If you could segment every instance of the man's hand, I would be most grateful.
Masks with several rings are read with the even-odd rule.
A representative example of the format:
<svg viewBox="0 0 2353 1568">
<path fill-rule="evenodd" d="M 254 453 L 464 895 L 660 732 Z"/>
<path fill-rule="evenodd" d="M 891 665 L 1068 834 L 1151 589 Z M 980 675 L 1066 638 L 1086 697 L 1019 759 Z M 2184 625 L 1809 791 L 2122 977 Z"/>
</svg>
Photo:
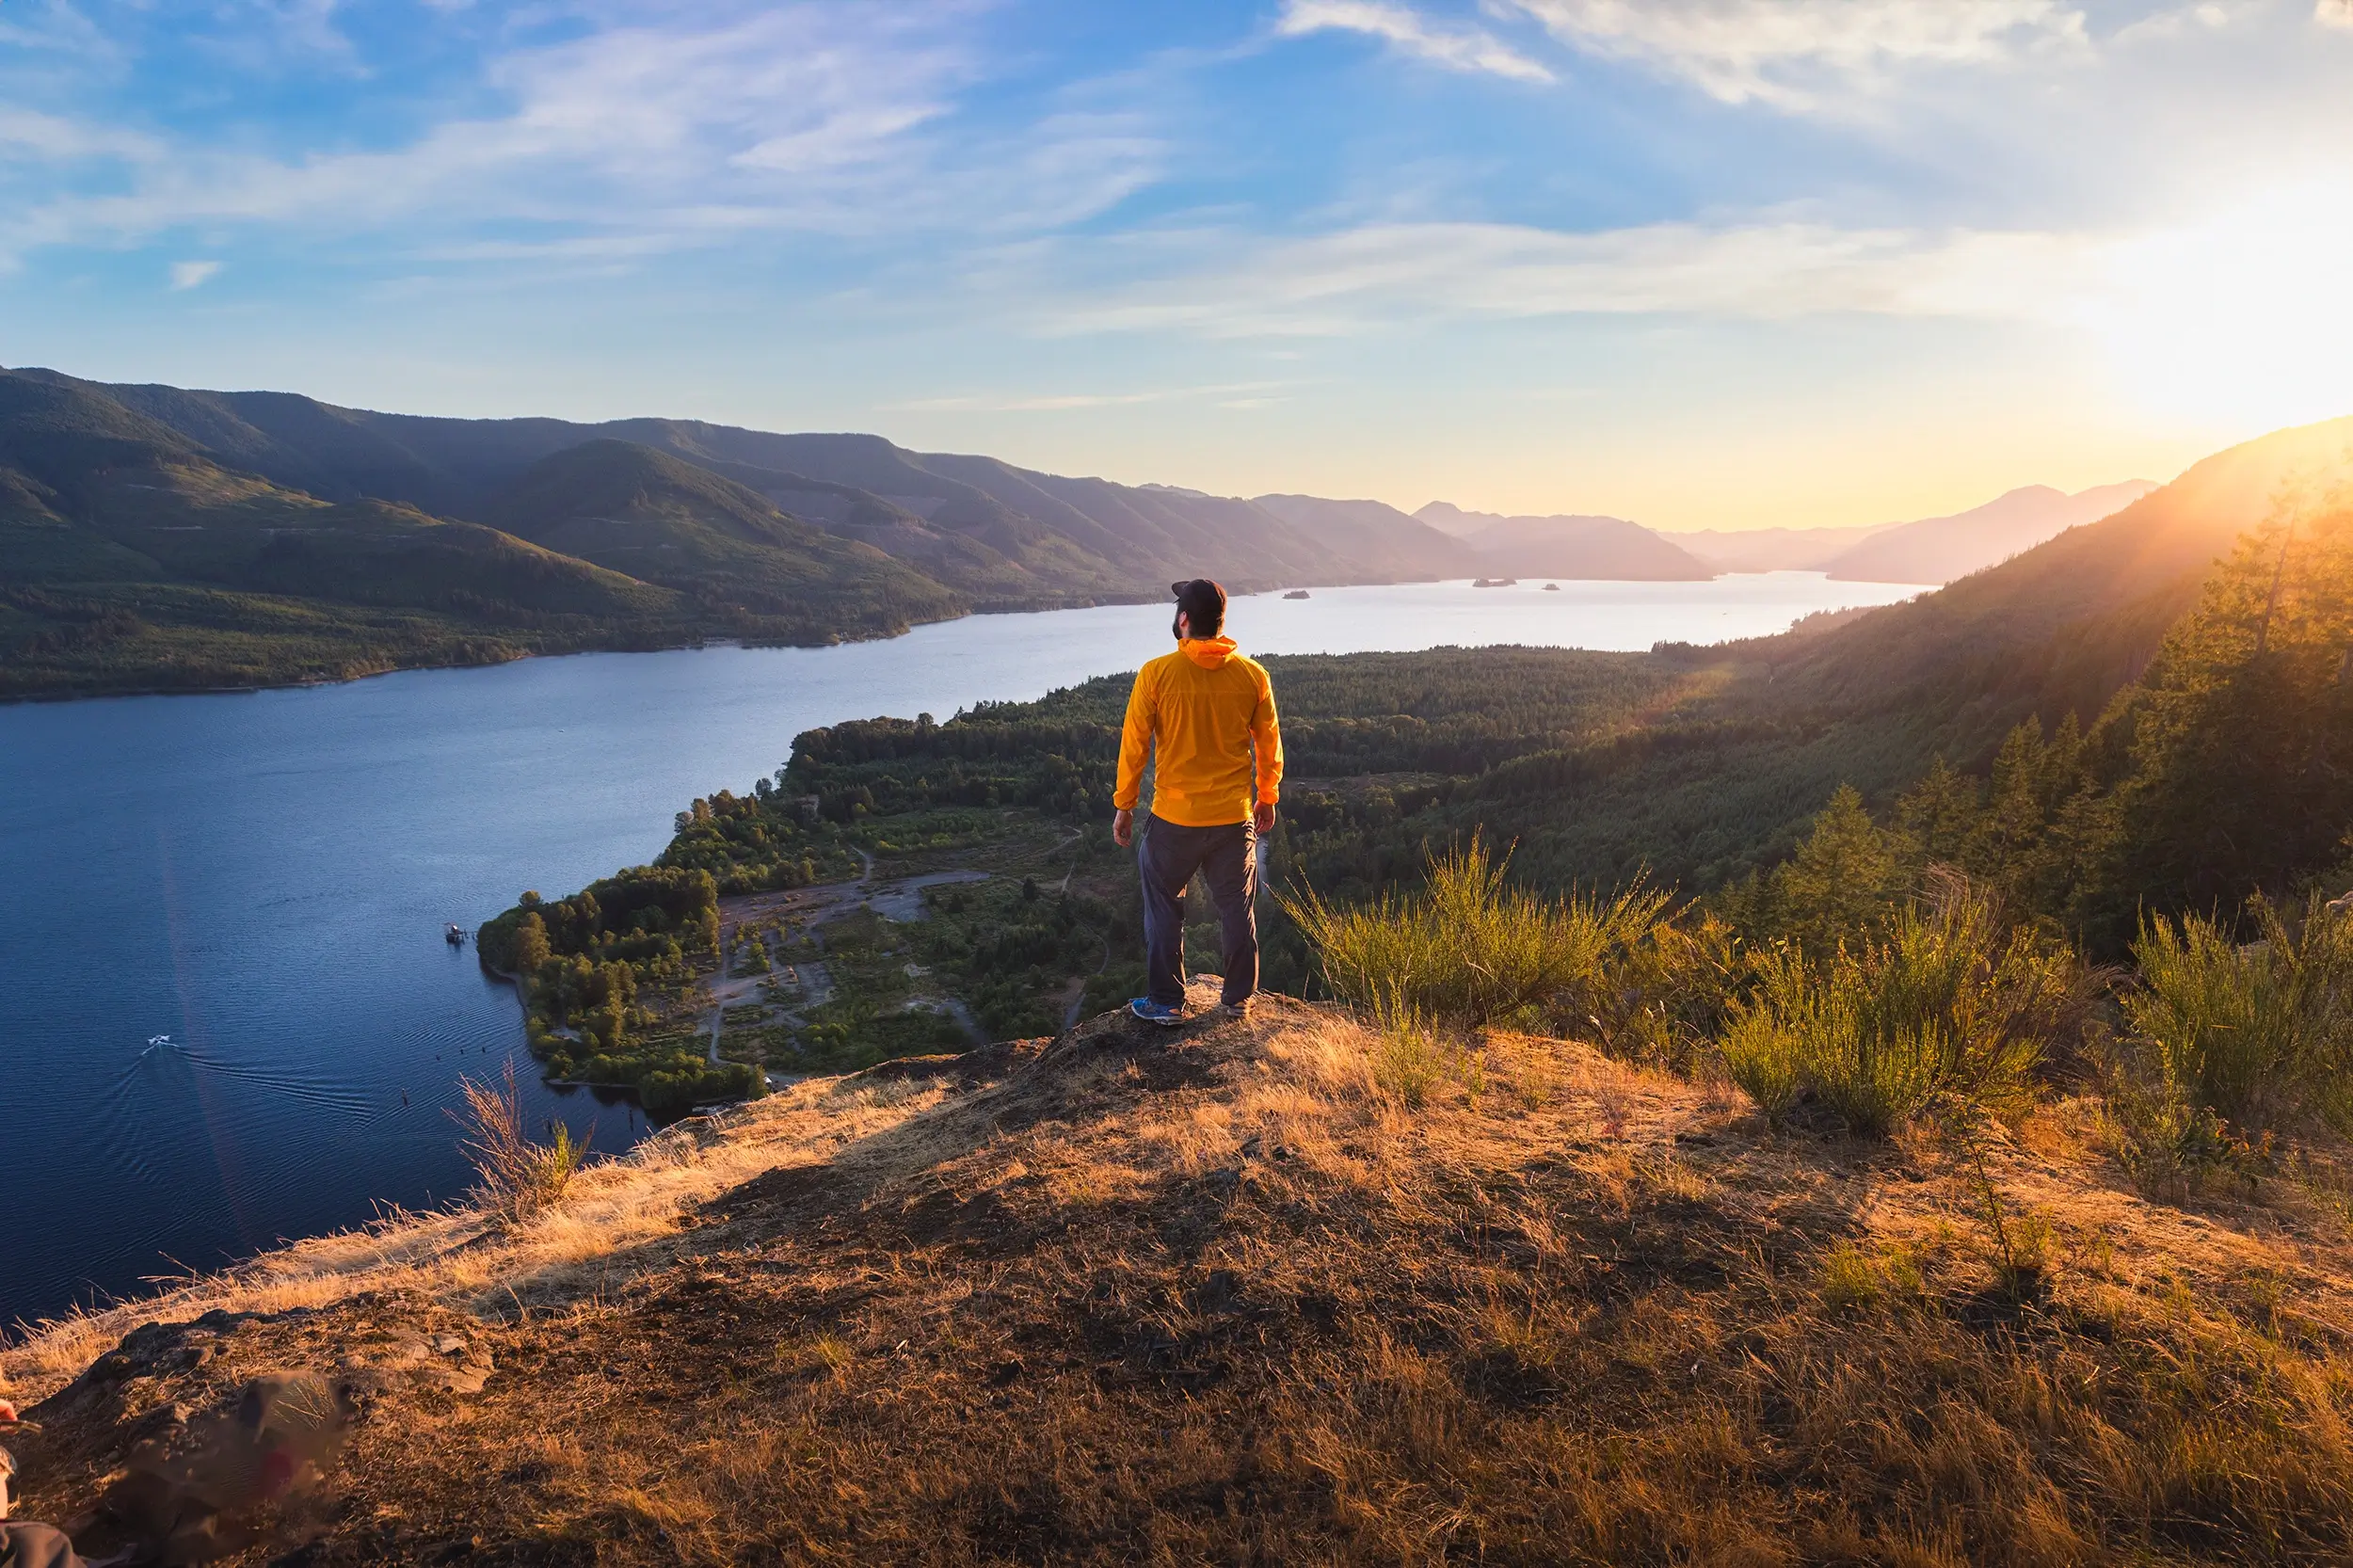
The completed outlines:
<svg viewBox="0 0 2353 1568">
<path fill-rule="evenodd" d="M 1115 810 L 1112 827 L 1112 834 L 1115 843 L 1122 848 L 1129 847 L 1133 835 L 1133 810 L 1124 809 Z"/>
<path fill-rule="evenodd" d="M 1261 838 L 1271 834 L 1275 822 L 1276 808 L 1273 802 L 1260 802 L 1256 806 L 1254 813 L 1254 825 L 1256 833 Z"/>
</svg>

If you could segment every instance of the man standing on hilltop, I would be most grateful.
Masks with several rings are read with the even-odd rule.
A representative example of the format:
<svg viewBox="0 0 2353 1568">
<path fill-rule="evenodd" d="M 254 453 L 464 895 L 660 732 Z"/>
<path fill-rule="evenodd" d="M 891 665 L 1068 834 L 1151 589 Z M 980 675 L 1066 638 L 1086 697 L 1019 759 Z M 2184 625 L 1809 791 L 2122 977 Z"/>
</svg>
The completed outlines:
<svg viewBox="0 0 2353 1568">
<path fill-rule="evenodd" d="M 1255 909 L 1257 838 L 1273 828 L 1284 761 L 1270 675 L 1221 633 L 1227 601 L 1220 584 L 1199 579 L 1175 584 L 1176 651 L 1147 663 L 1139 673 L 1127 709 L 1114 796 L 1114 839 L 1124 848 L 1130 843 L 1146 760 L 1155 767 L 1154 795 L 1139 855 L 1146 951 L 1147 994 L 1129 1003 L 1135 1017 L 1171 1027 L 1185 1021 L 1182 965 L 1185 891 L 1196 872 L 1203 872 L 1222 925 L 1224 982 L 1221 1014 L 1233 1018 L 1245 1016 L 1259 975 Z"/>
</svg>

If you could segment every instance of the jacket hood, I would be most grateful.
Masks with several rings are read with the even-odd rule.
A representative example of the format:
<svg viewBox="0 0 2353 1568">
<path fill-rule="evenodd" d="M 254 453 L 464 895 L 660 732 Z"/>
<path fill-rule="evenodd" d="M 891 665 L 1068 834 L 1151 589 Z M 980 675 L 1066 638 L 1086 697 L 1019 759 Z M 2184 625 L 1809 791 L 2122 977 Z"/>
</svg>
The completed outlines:
<svg viewBox="0 0 2353 1568">
<path fill-rule="evenodd" d="M 1228 636 L 1209 639 L 1184 639 L 1180 641 L 1180 651 L 1199 666 L 1209 669 L 1219 668 L 1235 653 L 1238 644 Z"/>
</svg>

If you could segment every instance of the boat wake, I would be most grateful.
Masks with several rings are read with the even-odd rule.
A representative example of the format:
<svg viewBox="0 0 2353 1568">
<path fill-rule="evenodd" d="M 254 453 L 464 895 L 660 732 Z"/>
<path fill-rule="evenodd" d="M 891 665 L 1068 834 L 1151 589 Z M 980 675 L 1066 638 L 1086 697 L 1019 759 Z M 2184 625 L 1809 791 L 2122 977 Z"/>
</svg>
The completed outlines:
<svg viewBox="0 0 2353 1568">
<path fill-rule="evenodd" d="M 325 1080 L 288 1073 L 216 1057 L 177 1043 L 168 1035 L 154 1035 L 119 1077 L 109 1098 L 126 1095 L 168 1062 L 183 1064 L 197 1072 L 280 1093 L 320 1109 L 349 1115 L 363 1115 L 370 1108 L 368 1099 L 357 1091 Z"/>
</svg>

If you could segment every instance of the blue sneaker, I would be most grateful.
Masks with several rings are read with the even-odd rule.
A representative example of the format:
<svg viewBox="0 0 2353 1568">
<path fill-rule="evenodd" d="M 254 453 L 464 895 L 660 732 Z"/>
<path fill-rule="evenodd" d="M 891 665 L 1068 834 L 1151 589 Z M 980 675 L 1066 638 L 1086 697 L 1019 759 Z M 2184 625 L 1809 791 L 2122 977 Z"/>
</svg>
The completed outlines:
<svg viewBox="0 0 2353 1568">
<path fill-rule="evenodd" d="M 1163 1027 L 1176 1027 L 1185 1022 L 1186 1016 L 1183 1007 L 1157 1002 L 1146 996 L 1131 1000 L 1128 1009 L 1135 1017 Z"/>
</svg>

